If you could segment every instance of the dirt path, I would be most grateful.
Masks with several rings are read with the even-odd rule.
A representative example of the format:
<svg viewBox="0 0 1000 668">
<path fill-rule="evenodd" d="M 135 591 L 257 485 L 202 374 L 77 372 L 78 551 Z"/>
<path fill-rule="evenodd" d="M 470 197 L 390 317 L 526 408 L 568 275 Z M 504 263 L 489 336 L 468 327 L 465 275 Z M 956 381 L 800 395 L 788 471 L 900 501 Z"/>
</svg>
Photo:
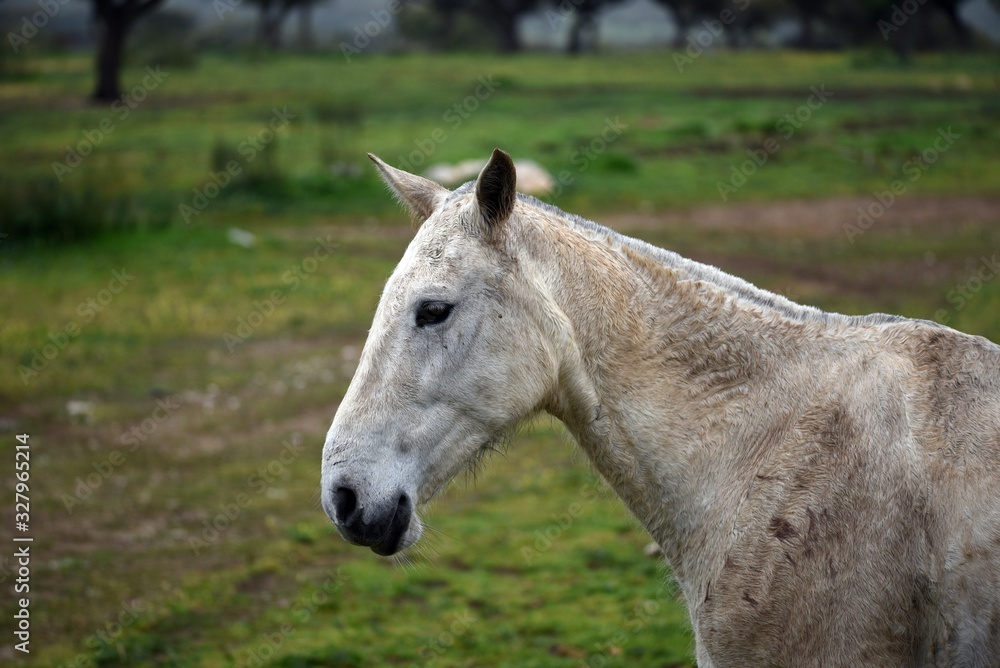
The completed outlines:
<svg viewBox="0 0 1000 668">
<path fill-rule="evenodd" d="M 845 234 L 845 225 L 858 225 L 859 211 L 879 211 L 875 197 L 864 197 L 709 205 L 649 215 L 633 214 L 605 217 L 601 222 L 617 230 L 638 230 L 672 224 L 687 223 L 706 229 L 758 230 L 763 232 L 807 235 L 811 237 L 833 237 Z M 944 225 L 951 226 L 972 223 L 1000 222 L 1000 197 L 900 197 L 880 215 L 871 219 L 870 231 L 886 232 L 903 228 L 919 228 Z"/>
</svg>

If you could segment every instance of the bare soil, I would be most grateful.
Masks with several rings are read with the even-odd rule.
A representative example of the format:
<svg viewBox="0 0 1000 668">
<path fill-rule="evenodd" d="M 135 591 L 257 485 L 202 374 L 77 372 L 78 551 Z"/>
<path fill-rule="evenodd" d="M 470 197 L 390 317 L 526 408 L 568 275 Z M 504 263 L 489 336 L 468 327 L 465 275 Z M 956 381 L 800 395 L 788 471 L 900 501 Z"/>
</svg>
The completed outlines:
<svg viewBox="0 0 1000 668">
<path fill-rule="evenodd" d="M 683 223 L 694 225 L 704 229 L 758 230 L 762 232 L 787 234 L 793 232 L 814 237 L 829 237 L 844 236 L 846 225 L 857 225 L 860 211 L 868 209 L 876 200 L 872 197 L 856 197 L 757 203 L 711 205 L 650 215 L 622 215 L 605 219 L 603 223 L 617 230 L 638 230 Z M 870 226 L 866 233 L 888 232 L 903 229 L 1000 222 L 1000 197 L 907 197 L 897 199 Z"/>
</svg>

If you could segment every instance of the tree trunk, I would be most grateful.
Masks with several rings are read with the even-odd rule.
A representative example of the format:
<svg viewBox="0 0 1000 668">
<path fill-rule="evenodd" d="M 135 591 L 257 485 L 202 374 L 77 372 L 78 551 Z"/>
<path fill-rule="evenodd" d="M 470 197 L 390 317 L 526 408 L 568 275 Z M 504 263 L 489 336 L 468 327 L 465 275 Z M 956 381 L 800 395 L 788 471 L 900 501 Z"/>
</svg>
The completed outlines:
<svg viewBox="0 0 1000 668">
<path fill-rule="evenodd" d="M 517 15 L 512 13 L 502 12 L 497 14 L 496 19 L 496 25 L 500 42 L 499 47 L 501 52 L 508 53 L 517 52 L 521 50 L 521 46 L 517 28 Z"/>
<path fill-rule="evenodd" d="M 94 14 L 96 20 L 98 35 L 98 50 L 96 62 L 96 87 L 93 94 L 93 99 L 104 102 L 111 102 L 121 98 L 120 73 L 123 62 L 123 55 L 127 34 L 136 19 L 157 7 L 163 0 L 93 0 Z"/>
<path fill-rule="evenodd" d="M 123 16 L 107 16 L 100 24 L 99 47 L 97 62 L 97 85 L 93 96 L 96 100 L 104 102 L 111 102 L 121 98 L 120 76 L 125 40 L 131 21 Z"/>
<path fill-rule="evenodd" d="M 452 47 L 454 38 L 455 28 L 455 21 L 456 13 L 453 11 L 444 11 L 440 13 L 440 27 L 438 33 L 438 44 L 440 49 L 446 50 Z"/>
<path fill-rule="evenodd" d="M 263 0 L 260 4 L 257 32 L 257 44 L 260 46 L 269 46 L 272 39 L 271 35 L 272 27 L 272 4 L 271 0 Z"/>
<path fill-rule="evenodd" d="M 669 13 L 673 20 L 677 33 L 673 40 L 672 44 L 674 48 L 682 48 L 687 46 L 686 38 L 691 25 L 689 18 L 676 3 L 671 0 L 657 0 L 659 5 Z"/>
<path fill-rule="evenodd" d="M 887 42 L 890 48 L 903 63 L 910 63 L 912 54 L 914 38 L 916 31 L 915 24 L 920 17 L 913 17 L 914 20 L 909 21 L 898 30 L 891 34 L 888 38 Z"/>
<path fill-rule="evenodd" d="M 594 13 L 589 11 L 576 10 L 574 19 L 570 28 L 569 38 L 567 46 L 567 53 L 571 55 L 579 55 L 584 49 L 584 35 L 589 35 L 593 37 L 595 22 Z"/>
<path fill-rule="evenodd" d="M 264 45 L 270 50 L 275 51 L 279 49 L 281 45 L 281 24 L 276 16 L 269 16 L 267 19 L 263 28 L 262 35 Z"/>
<path fill-rule="evenodd" d="M 808 50 L 813 50 L 817 48 L 814 15 L 810 7 L 800 4 L 800 17 L 802 28 L 802 32 L 799 38 L 799 44 L 801 48 Z"/>
<path fill-rule="evenodd" d="M 266 1 L 261 3 L 260 15 L 258 27 L 258 42 L 269 49 L 275 51 L 281 48 L 283 24 L 293 4 L 287 1 L 279 2 Z"/>
<path fill-rule="evenodd" d="M 300 50 L 311 53 L 314 49 L 315 42 L 312 29 L 312 13 L 313 5 L 310 1 L 299 6 L 299 43 Z"/>
<path fill-rule="evenodd" d="M 959 8 L 960 2 L 948 1 L 940 1 L 936 4 L 945 13 L 956 40 L 959 48 L 965 50 L 971 49 L 972 45 L 972 33 L 959 14 Z"/>
</svg>

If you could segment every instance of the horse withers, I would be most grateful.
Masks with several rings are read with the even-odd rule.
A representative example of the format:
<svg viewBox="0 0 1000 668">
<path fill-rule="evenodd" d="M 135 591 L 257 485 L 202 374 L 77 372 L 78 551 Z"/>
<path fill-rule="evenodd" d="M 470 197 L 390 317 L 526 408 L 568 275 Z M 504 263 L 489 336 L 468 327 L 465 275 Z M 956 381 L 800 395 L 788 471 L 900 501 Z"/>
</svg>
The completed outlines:
<svg viewBox="0 0 1000 668">
<path fill-rule="evenodd" d="M 322 504 L 344 539 L 387 556 L 413 546 L 423 530 L 416 511 L 455 475 L 505 439 L 526 419 L 543 410 L 562 420 L 596 468 L 661 547 L 690 609 L 699 666 L 1000 666 L 1000 346 L 931 322 L 884 315 L 843 316 L 800 305 L 721 272 L 515 193 L 516 174 L 510 157 L 497 149 L 477 180 L 451 190 L 373 159 L 387 185 L 422 223 L 384 290 L 356 373 L 328 432 L 322 460 Z"/>
</svg>

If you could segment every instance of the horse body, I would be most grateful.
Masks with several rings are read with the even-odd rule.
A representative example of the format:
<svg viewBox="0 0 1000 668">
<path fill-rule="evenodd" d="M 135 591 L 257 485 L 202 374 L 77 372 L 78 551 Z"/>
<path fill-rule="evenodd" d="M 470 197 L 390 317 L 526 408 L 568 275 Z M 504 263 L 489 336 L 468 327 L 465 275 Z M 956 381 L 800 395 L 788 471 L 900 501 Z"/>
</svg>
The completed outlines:
<svg viewBox="0 0 1000 668">
<path fill-rule="evenodd" d="M 388 184 L 425 222 L 386 287 L 362 360 L 326 440 L 323 469 L 323 505 L 345 538 L 386 555 L 413 544 L 421 532 L 414 510 L 456 473 L 528 417 L 543 409 L 563 421 L 593 464 L 660 545 L 689 605 L 700 666 L 925 665 L 1000 666 L 1000 414 L 1000 346 L 932 323 L 889 316 L 847 317 L 803 307 L 718 271 L 605 229 L 513 192 L 514 172 L 505 154 L 497 152 L 476 183 L 452 192 L 377 162 Z"/>
</svg>

